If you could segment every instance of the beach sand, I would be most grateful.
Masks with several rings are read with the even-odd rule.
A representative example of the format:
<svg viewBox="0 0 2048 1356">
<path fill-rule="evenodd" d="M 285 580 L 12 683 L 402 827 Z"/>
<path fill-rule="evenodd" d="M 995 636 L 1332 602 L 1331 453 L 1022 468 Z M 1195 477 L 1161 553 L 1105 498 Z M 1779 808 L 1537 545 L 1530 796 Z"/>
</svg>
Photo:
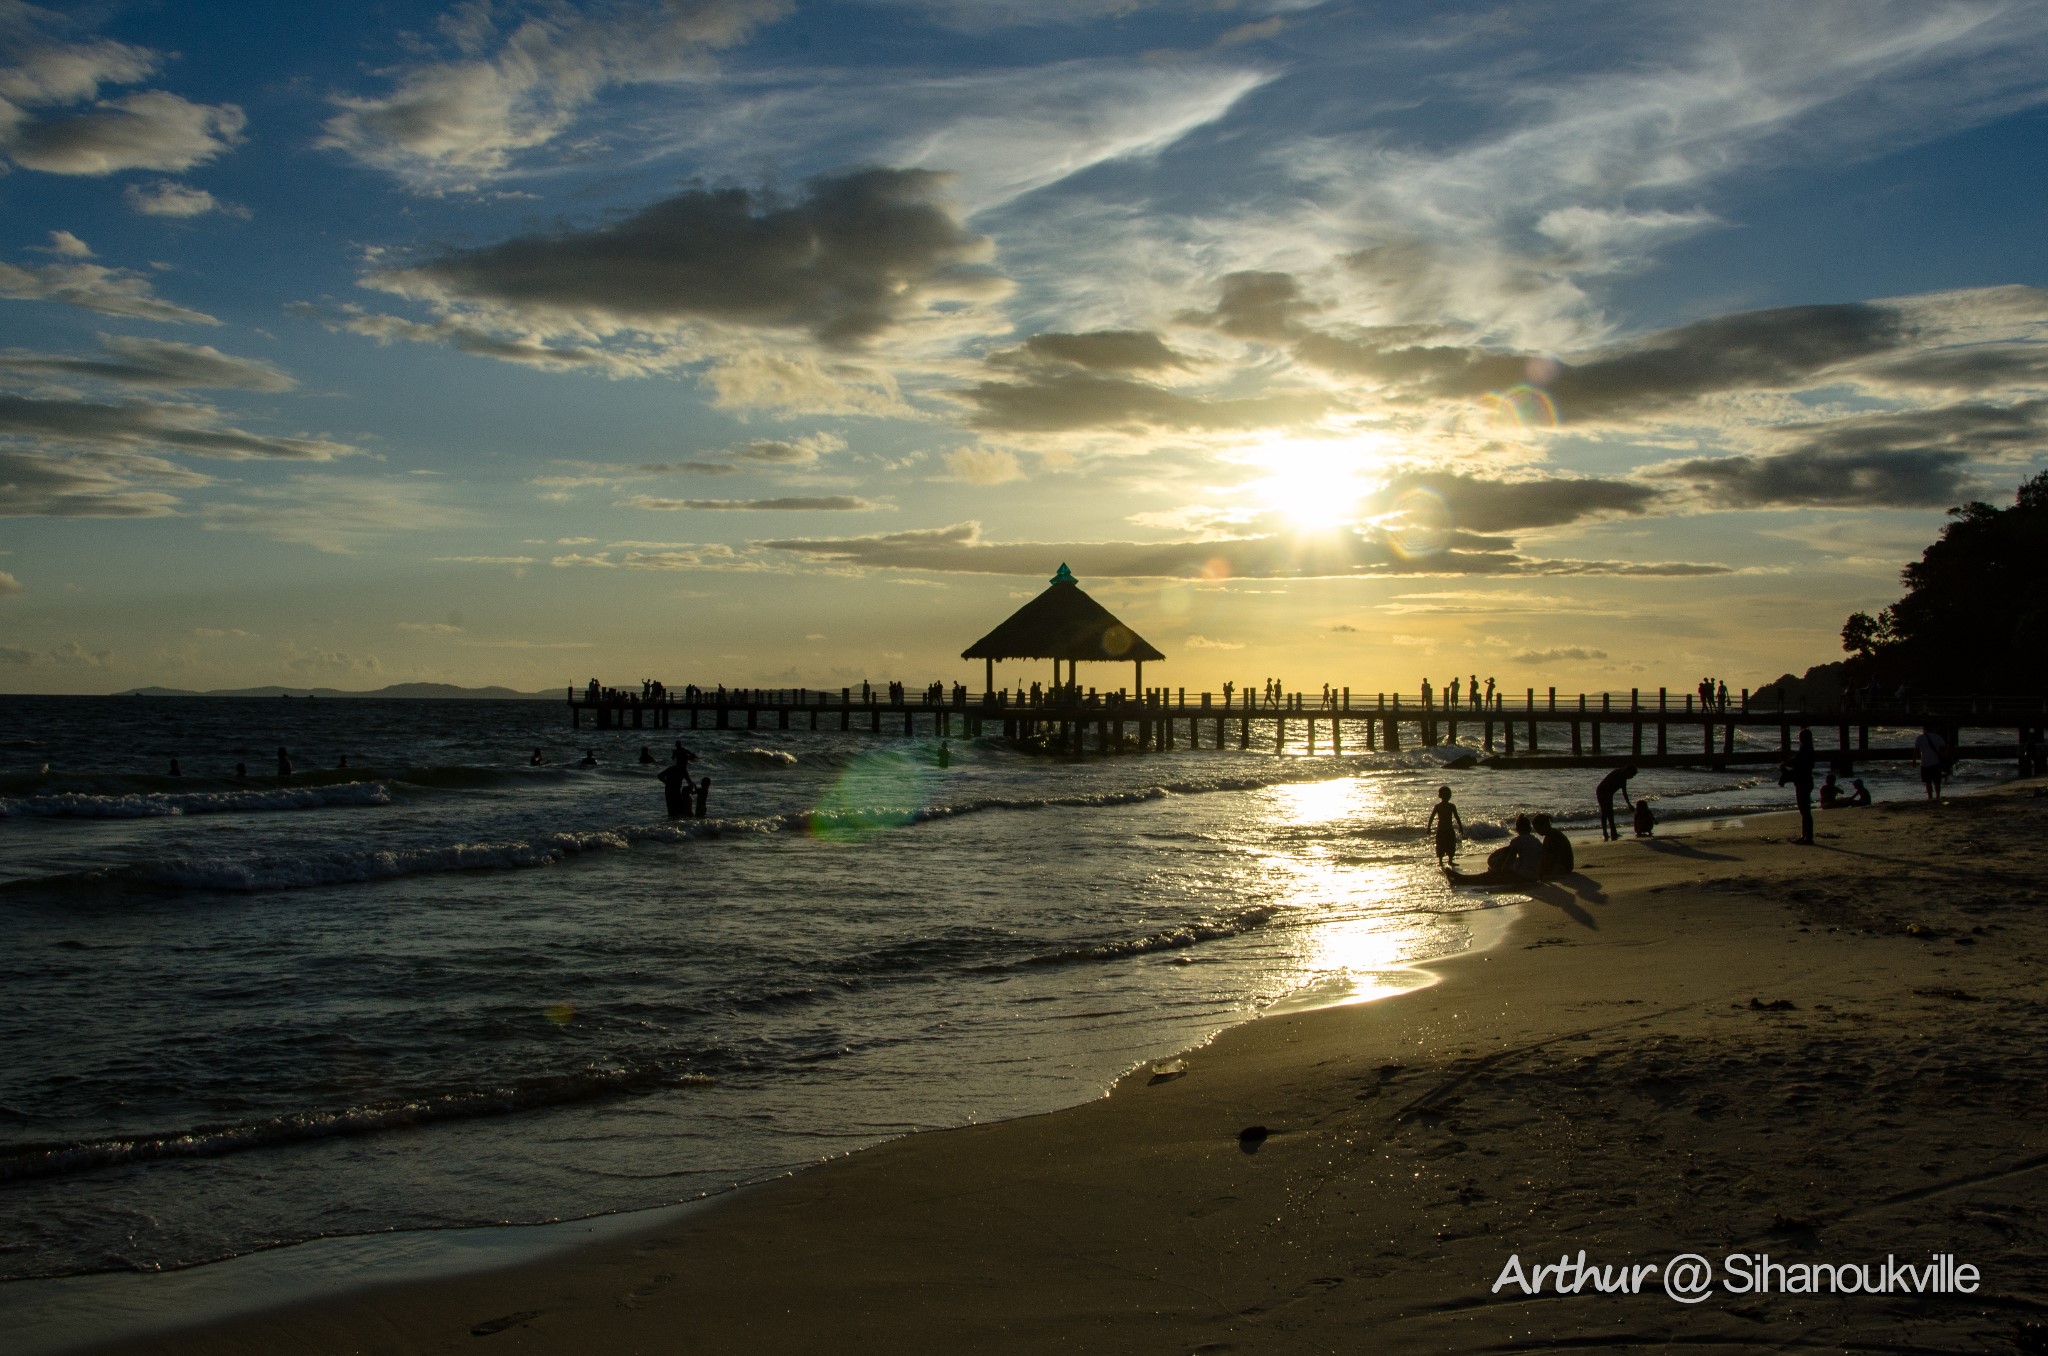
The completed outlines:
<svg viewBox="0 0 2048 1356">
<path fill-rule="evenodd" d="M 1129 1076 L 1105 1099 L 1052 1115 L 909 1137 L 729 1197 L 648 1231 L 506 1270 L 367 1291 L 115 1347 L 159 1353 L 820 1351 L 1419 1352 L 1684 1346 L 1696 1350 L 2048 1351 L 2048 971 L 2048 802 L 2025 784 L 1987 796 L 1823 814 L 1819 847 L 1795 847 L 1788 815 L 1676 837 L 1581 845 L 1582 875 L 1525 905 L 1497 947 L 1438 965 L 1435 986 L 1387 1001 L 1262 1018 L 1186 1055 L 1183 1076 Z M 1714 1294 L 1692 1306 L 1671 1301 L 1652 1272 L 1641 1294 L 1491 1292 L 1511 1254 L 1529 1268 L 1583 1250 L 1595 1266 L 1767 1252 L 1775 1262 L 1927 1262 L 1939 1252 L 1982 1273 L 1973 1295 Z"/>
</svg>

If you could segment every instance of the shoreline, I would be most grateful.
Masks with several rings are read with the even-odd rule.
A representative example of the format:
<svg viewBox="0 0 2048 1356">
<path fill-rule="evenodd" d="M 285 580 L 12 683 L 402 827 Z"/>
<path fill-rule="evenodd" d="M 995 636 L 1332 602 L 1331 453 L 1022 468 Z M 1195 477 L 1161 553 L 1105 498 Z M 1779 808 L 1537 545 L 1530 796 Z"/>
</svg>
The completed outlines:
<svg viewBox="0 0 2048 1356">
<path fill-rule="evenodd" d="M 776 1317 L 806 1311 L 862 1316 L 846 1334 L 852 1351 L 915 1339 L 1025 1347 L 1060 1341 L 1149 1344 L 1206 1330 L 1269 1326 L 1222 1302 L 1215 1277 L 1176 1275 L 1183 1251 L 1146 1224 L 1231 1217 L 1244 1209 L 1234 1190 L 1212 1211 L 1182 1211 L 1198 1177 L 1257 1194 L 1256 1176 L 1297 1178 L 1302 1148 L 1360 1151 L 1343 1123 L 1407 1088 L 1417 1066 L 1491 1062 L 1565 1041 L 1597 1041 L 1673 1018 L 1669 1003 L 1588 993 L 1652 981 L 1696 1023 L 1701 996 L 1871 969 L 1865 951 L 1926 945 L 1891 934 L 1821 932 L 1752 906 L 1737 935 L 1701 927 L 1703 907 L 1728 903 L 1728 884 L 1782 886 L 1820 858 L 1859 853 L 1880 822 L 1918 813 L 1970 828 L 1992 795 L 1927 808 L 1898 802 L 1850 818 L 1823 816 L 1823 847 L 1805 853 L 1770 839 L 1790 816 L 1778 812 L 1663 838 L 1582 847 L 1595 878 L 1569 890 L 1542 887 L 1513 909 L 1484 910 L 1503 924 L 1495 946 L 1413 966 L 1436 977 L 1397 1004 L 1371 1002 L 1262 1013 L 1182 1055 L 1187 1075 L 1151 1080 L 1142 1065 L 1101 1098 L 1058 1112 L 905 1137 L 689 1206 L 610 1217 L 618 1234 L 496 1270 L 366 1288 L 99 1349 L 197 1352 L 278 1349 L 346 1350 L 371 1324 L 392 1350 L 429 1350 L 501 1317 L 523 1350 L 600 1350 L 629 1345 L 659 1311 L 749 1349 L 802 1344 Z M 1476 1235 L 1417 1234 L 1413 1183 L 1442 1178 L 1441 1163 L 1485 1166 L 1469 1129 L 1419 1155 L 1405 1190 L 1371 1204 L 1372 1228 L 1416 1235 L 1387 1267 L 1412 1273 L 1418 1257 Z M 1362 1295 L 1359 1253 L 1339 1249 L 1285 1308 L 1343 1311 Z M 1314 1247 L 1331 1229 L 1277 1229 L 1285 1211 L 1192 1250 L 1235 1255 L 1253 1237 L 1287 1254 Z M 1068 1239 L 1130 1236 L 1107 1272 L 1093 1273 L 1046 1249 L 1039 1228 L 1057 1216 Z M 1048 1191 L 1037 1223 L 1004 1204 L 1002 1185 L 1020 1186 L 1018 1163 L 1066 1164 L 1067 1191 Z M 1393 1139 L 1457 1103 L 1443 1085 L 1405 1102 Z M 1617 1019 L 1532 1043 L 1509 1039 L 1558 1027 L 1571 1010 L 1604 1001 Z M 1141 1322 L 1119 1289 L 1135 1284 L 1130 1257 L 1155 1276 L 1136 1289 L 1181 1297 Z M 1500 1196 L 1479 1173 L 1442 1208 L 1461 1214 Z M 1010 1287 L 975 1286 L 959 1273 L 963 1256 L 1003 1260 L 980 1274 L 1015 1277 Z M 1660 955 L 1688 938 L 1717 949 L 1720 967 Z M 915 1207 L 937 1194 L 973 1206 L 964 1236 L 958 1210 L 933 1217 Z M 1304 1094 L 1303 1080 L 1335 1065 L 1343 1096 Z M 1109 1218 L 1087 1198 L 1107 1191 L 1134 1206 Z M 1485 1285 L 1466 1283 L 1448 1314 L 1481 1304 Z M 1806 944 L 1791 969 L 1768 945 Z M 1269 1132 L 1247 1148 L 1236 1131 L 1257 1123 Z M 872 1239 L 887 1236 L 891 1258 L 866 1257 Z M 2019 1119 L 1995 1127 L 2010 1138 L 2026 1136 Z M 708 1286 L 697 1274 L 710 1265 L 726 1275 Z M 1655 900 L 1685 885 L 1686 902 Z"/>
</svg>

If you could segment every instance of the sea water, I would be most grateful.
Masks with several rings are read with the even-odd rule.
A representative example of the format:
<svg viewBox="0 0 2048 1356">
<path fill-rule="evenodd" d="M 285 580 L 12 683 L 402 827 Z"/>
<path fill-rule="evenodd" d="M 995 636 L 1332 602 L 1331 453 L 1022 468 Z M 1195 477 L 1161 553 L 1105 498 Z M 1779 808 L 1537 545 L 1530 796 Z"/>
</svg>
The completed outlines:
<svg viewBox="0 0 2048 1356">
<path fill-rule="evenodd" d="M 1481 852 L 1518 810 L 1588 827 L 1597 772 L 1447 769 L 1459 750 L 1321 754 L 1272 747 L 1269 721 L 1252 748 L 1063 760 L 987 740 L 935 738 L 769 730 L 575 731 L 560 702 L 0 697 L 0 1280 L 184 1267 L 320 1237 L 560 1220 L 689 1200 L 908 1132 L 1039 1112 L 1093 1098 L 1133 1064 L 1182 1050 L 1284 998 L 1364 998 L 1420 983 L 1412 966 L 1468 947 L 1473 913 L 1512 898 L 1446 888 L 1422 829 L 1439 784 L 1449 784 Z M 1648 770 L 1633 785 L 1669 818 L 1787 808 L 1774 774 Z M 661 760 L 680 736 L 713 782 L 707 818 L 670 822 L 642 747 Z M 1900 770 L 1866 777 L 1882 798 L 1920 794 Z M 279 745 L 296 764 L 290 779 L 273 775 Z"/>
</svg>

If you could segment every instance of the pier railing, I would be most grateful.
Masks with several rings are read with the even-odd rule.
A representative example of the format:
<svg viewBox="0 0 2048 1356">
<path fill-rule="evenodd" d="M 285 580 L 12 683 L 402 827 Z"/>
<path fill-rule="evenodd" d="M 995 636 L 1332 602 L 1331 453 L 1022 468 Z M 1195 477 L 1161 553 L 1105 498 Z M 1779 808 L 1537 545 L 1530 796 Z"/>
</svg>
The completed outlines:
<svg viewBox="0 0 2048 1356">
<path fill-rule="evenodd" d="M 1880 696 L 1856 693 L 1794 707 L 1742 693 L 1726 702 L 1661 688 L 1560 695 L 1555 686 L 1448 701 L 1438 692 L 1285 691 L 1262 686 L 1191 694 L 1184 688 L 1151 688 L 1140 693 L 1040 686 L 973 692 L 962 686 L 867 685 L 836 689 L 668 688 L 652 683 L 638 692 L 597 687 L 567 690 L 574 726 L 589 716 L 598 729 L 830 729 L 884 733 L 976 736 L 993 730 L 1063 751 L 1163 751 L 1185 746 L 1248 749 L 1257 744 L 1287 751 L 1291 724 L 1301 733 L 1303 752 L 1343 753 L 1348 733 L 1354 752 L 1462 744 L 1496 765 L 1662 763 L 1725 765 L 1774 762 L 1791 751 L 1795 729 L 1811 727 L 1822 755 L 1838 762 L 1915 757 L 1910 742 L 1873 747 L 1871 733 L 1934 724 L 1965 757 L 2016 757 L 2029 732 L 2048 724 L 2048 696 Z M 2011 733 L 2012 741 L 1962 746 L 1965 730 Z"/>
</svg>

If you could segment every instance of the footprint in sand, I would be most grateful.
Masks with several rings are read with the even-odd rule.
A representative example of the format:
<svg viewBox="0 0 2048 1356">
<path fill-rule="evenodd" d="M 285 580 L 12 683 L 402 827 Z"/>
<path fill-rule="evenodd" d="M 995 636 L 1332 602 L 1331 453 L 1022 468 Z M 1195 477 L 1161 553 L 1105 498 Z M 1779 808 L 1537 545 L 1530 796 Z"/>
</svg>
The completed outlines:
<svg viewBox="0 0 2048 1356">
<path fill-rule="evenodd" d="M 544 1310 L 523 1311 L 486 1321 L 473 1326 L 470 1330 L 471 1336 L 480 1337 L 493 1335 L 515 1326 L 520 1325 L 540 1316 Z"/>
</svg>

